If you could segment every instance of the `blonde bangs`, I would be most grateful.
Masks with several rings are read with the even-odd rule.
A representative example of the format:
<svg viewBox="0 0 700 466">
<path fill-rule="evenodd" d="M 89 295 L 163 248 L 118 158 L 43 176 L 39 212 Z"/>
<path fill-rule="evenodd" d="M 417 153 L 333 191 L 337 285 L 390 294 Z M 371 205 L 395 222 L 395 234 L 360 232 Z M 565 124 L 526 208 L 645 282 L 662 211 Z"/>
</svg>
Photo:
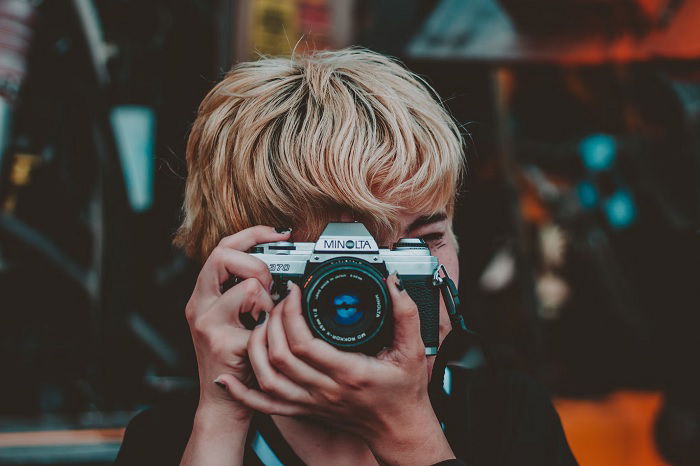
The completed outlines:
<svg viewBox="0 0 700 466">
<path fill-rule="evenodd" d="M 297 229 L 296 238 L 314 239 L 328 223 L 344 212 L 351 212 L 357 221 L 362 221 L 380 241 L 400 234 L 398 218 L 401 212 L 431 213 L 445 210 L 452 217 L 454 200 L 465 168 L 461 133 L 451 117 L 421 80 L 393 60 L 365 50 L 352 49 L 332 52 L 321 52 L 289 59 L 266 59 L 238 65 L 203 100 L 188 141 L 187 158 L 189 172 L 185 196 L 183 222 L 174 241 L 191 255 L 206 258 L 222 237 L 257 224 L 290 226 Z"/>
</svg>

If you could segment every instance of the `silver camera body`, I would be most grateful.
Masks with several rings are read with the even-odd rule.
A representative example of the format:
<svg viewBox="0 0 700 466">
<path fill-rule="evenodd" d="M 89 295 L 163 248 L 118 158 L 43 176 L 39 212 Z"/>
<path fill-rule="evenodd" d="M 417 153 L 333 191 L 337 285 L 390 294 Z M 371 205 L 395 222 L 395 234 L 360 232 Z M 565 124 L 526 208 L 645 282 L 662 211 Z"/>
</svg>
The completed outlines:
<svg viewBox="0 0 700 466">
<path fill-rule="evenodd" d="M 439 264 L 424 241 L 418 238 L 401 239 L 392 249 L 381 248 L 363 224 L 338 222 L 328 224 L 316 242 L 279 242 L 258 244 L 248 252 L 266 263 L 275 281 L 277 290 L 286 290 L 286 281 L 291 280 L 301 286 L 303 314 L 314 334 L 340 349 L 374 354 L 392 343 L 393 335 L 391 300 L 386 285 L 386 277 L 395 272 L 399 274 L 403 286 L 418 306 L 421 325 L 421 335 L 428 355 L 436 355 L 439 342 L 439 291 L 434 282 Z"/>
</svg>

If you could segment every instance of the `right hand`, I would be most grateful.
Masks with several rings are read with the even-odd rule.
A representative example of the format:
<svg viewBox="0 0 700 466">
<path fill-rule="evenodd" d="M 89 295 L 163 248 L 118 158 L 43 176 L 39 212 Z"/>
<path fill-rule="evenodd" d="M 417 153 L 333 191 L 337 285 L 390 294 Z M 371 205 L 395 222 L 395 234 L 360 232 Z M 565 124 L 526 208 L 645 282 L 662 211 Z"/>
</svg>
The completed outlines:
<svg viewBox="0 0 700 466">
<path fill-rule="evenodd" d="M 249 387 L 254 377 L 247 356 L 247 346 L 251 331 L 244 327 L 240 319 L 241 314 L 250 313 L 256 321 L 261 312 L 271 310 L 274 305 L 270 292 L 273 281 L 267 266 L 264 262 L 244 252 L 257 244 L 269 242 L 289 240 L 290 231 L 278 234 L 274 228 L 265 226 L 255 226 L 223 238 L 207 259 L 199 274 L 194 290 L 187 304 L 185 312 L 192 336 L 197 360 L 200 384 L 200 407 L 211 406 L 230 409 L 244 417 L 250 416 L 250 410 L 232 399 L 228 394 L 214 383 L 215 378 L 222 374 L 229 374 Z M 223 293 L 220 286 L 234 274 L 242 281 Z"/>
</svg>

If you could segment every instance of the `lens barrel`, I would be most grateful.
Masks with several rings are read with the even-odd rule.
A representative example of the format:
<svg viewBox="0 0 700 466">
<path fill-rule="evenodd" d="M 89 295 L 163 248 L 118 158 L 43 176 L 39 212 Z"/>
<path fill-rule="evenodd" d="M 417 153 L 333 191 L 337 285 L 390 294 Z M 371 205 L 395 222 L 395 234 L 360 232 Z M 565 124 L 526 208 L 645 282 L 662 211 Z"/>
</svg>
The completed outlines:
<svg viewBox="0 0 700 466">
<path fill-rule="evenodd" d="M 385 276 L 367 261 L 353 257 L 340 257 L 322 263 L 304 282 L 303 293 L 304 315 L 313 333 L 327 342 L 343 350 L 375 354 L 391 342 L 391 302 L 385 282 Z"/>
</svg>

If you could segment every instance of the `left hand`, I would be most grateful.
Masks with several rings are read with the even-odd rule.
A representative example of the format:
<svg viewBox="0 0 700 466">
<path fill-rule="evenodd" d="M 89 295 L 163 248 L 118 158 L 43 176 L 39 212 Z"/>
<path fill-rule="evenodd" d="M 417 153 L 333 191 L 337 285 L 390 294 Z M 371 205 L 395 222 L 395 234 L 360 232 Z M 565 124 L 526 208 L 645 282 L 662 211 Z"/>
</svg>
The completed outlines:
<svg viewBox="0 0 700 466">
<path fill-rule="evenodd" d="M 397 286 L 398 279 L 393 274 L 386 281 L 392 299 L 394 320 L 394 341 L 392 347 L 373 357 L 358 353 L 344 352 L 313 336 L 302 315 L 300 288 L 291 282 L 289 295 L 273 309 L 265 322 L 253 330 L 248 343 L 248 354 L 261 391 L 249 388 L 233 377 L 221 376 L 232 397 L 248 407 L 264 413 L 288 416 L 309 416 L 318 418 L 362 437 L 377 456 L 388 462 L 403 462 L 395 454 L 408 451 L 411 464 L 454 458 L 432 409 L 428 395 L 428 366 L 420 331 L 418 309 L 408 293 Z M 431 458 L 418 458 L 415 450 L 432 454 Z"/>
</svg>

